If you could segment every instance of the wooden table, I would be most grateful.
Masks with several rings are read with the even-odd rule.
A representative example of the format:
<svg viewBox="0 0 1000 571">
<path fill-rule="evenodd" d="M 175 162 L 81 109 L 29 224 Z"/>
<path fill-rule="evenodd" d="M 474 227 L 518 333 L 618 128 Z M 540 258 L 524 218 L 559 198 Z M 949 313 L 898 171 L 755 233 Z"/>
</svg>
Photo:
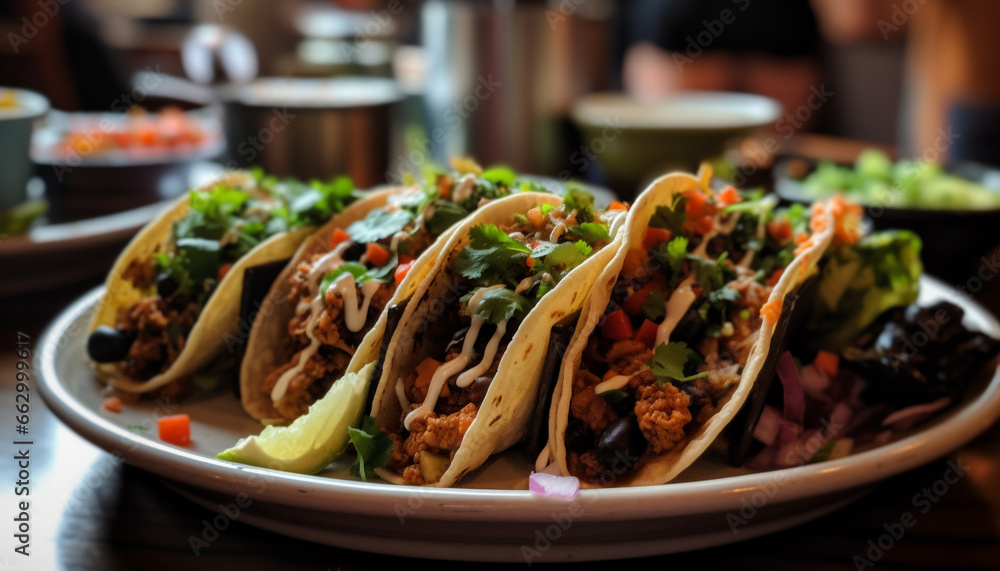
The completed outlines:
<svg viewBox="0 0 1000 571">
<path fill-rule="evenodd" d="M 17 504 L 12 483 L 17 479 L 17 445 L 12 445 L 16 331 L 28 333 L 36 343 L 41 329 L 59 310 L 94 284 L 86 284 L 63 291 L 12 300 L 0 300 L 0 339 L 8 340 L 0 348 L 0 405 L 3 419 L 0 462 L 3 515 L 0 569 L 28 570 L 81 569 L 109 570 L 126 569 L 296 569 L 311 570 L 398 567 L 406 560 L 313 544 L 275 534 L 236 522 L 196 558 L 187 539 L 216 514 L 189 502 L 168 489 L 158 477 L 123 464 L 69 430 L 43 405 L 36 388 L 32 388 L 30 435 L 34 443 L 30 453 L 31 558 L 13 553 L 18 541 L 13 538 Z M 635 561 L 640 568 L 671 569 L 857 569 L 856 556 L 869 559 L 879 554 L 870 547 L 907 512 L 915 513 L 916 521 L 875 563 L 878 568 L 995 568 L 1000 565 L 1000 425 L 948 456 L 883 482 L 863 499 L 823 518 L 780 533 L 712 549 Z M 945 475 L 950 460 L 968 467 L 967 473 L 923 514 L 913 498 Z"/>
</svg>

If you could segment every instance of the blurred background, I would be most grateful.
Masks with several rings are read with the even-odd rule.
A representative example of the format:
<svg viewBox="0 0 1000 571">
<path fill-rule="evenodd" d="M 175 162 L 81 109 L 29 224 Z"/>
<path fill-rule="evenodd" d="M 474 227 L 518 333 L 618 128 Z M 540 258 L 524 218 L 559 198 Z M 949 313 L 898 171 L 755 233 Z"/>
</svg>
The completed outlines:
<svg viewBox="0 0 1000 571">
<path fill-rule="evenodd" d="M 461 155 L 558 180 L 586 180 L 630 199 L 649 179 L 672 168 L 695 169 L 701 160 L 713 160 L 717 173 L 740 185 L 774 187 L 782 159 L 796 158 L 787 168 L 801 176 L 820 158 L 847 165 L 871 147 L 893 160 L 911 158 L 956 169 L 971 178 L 987 180 L 1000 160 L 1000 39 L 993 26 L 1000 20 L 1000 3 L 987 0 L 477 0 L 286 0 L 8 0 L 0 8 L 0 141 L 9 152 L 0 161 L 0 259 L 29 266 L 45 247 L 71 253 L 66 244 L 118 245 L 153 215 L 156 206 L 226 169 L 261 167 L 271 174 L 309 179 L 348 173 L 359 187 L 371 187 L 418 175 L 422 166 Z M 96 255 L 75 272 L 82 276 L 106 259 Z M 0 287 L 0 294 L 32 286 L 23 280 Z"/>
</svg>

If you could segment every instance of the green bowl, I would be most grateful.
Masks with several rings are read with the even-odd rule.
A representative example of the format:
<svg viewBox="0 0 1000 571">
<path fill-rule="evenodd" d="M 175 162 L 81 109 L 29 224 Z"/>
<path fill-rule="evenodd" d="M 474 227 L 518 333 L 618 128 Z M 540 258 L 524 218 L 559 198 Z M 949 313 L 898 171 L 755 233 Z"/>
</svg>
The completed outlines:
<svg viewBox="0 0 1000 571">
<path fill-rule="evenodd" d="M 596 160 L 607 174 L 610 184 L 625 200 L 634 197 L 646 183 L 671 170 L 695 171 L 701 161 L 716 158 L 725 151 L 727 142 L 735 138 L 744 137 L 777 121 L 783 109 L 779 103 L 767 97 L 739 93 L 686 91 L 653 101 L 640 101 L 621 94 L 609 93 L 592 94 L 579 99 L 574 106 L 572 116 L 583 137 L 583 157 Z"/>
<path fill-rule="evenodd" d="M 0 211 L 9 209 L 25 201 L 27 183 L 34 171 L 34 165 L 30 158 L 31 137 L 35 121 L 45 115 L 49 109 L 49 101 L 41 95 L 30 91 L 0 87 L 0 91 L 14 91 L 17 102 L 17 106 L 0 108 L 0 149 L 4 149 L 0 156 Z"/>
</svg>

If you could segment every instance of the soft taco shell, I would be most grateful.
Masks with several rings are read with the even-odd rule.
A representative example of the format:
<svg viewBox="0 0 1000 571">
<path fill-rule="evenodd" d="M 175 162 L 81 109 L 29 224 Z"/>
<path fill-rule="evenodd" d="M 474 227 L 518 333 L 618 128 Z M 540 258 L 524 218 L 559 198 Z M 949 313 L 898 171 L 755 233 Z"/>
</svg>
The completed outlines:
<svg viewBox="0 0 1000 571">
<path fill-rule="evenodd" d="M 629 249 L 641 243 L 644 231 L 657 205 L 671 204 L 675 194 L 699 188 L 699 181 L 691 175 L 676 173 L 658 178 L 640 195 L 630 211 L 623 232 L 623 244 L 595 279 L 595 285 L 584 306 L 573 337 L 569 343 L 552 400 L 549 419 L 549 455 L 558 465 L 562 474 L 569 474 L 565 436 L 568 425 L 574 375 L 580 364 L 591 334 L 597 326 L 611 297 L 612 290 L 619 277 Z M 720 401 L 716 413 L 707 421 L 665 453 L 650 457 L 631 477 L 620 479 L 615 485 L 655 485 L 669 482 L 693 462 L 707 449 L 742 406 L 764 362 L 776 324 L 765 321 L 759 336 L 751 350 L 737 386 Z M 834 226 L 830 212 L 824 208 L 821 214 L 827 219 L 822 231 L 813 235 L 811 247 L 795 257 L 771 292 L 768 301 L 782 300 L 815 271 L 817 263 L 832 239 Z"/>
<path fill-rule="evenodd" d="M 246 355 L 241 366 L 240 379 L 242 404 L 246 412 L 258 421 L 282 417 L 274 408 L 270 395 L 261 389 L 269 373 L 288 362 L 292 357 L 287 348 L 288 324 L 297 311 L 295 305 L 288 302 L 288 280 L 299 264 L 316 254 L 329 251 L 329 243 L 333 232 L 364 218 L 370 212 L 386 205 L 389 197 L 402 191 L 402 187 L 393 187 L 374 192 L 363 200 L 355 203 L 333 218 L 310 238 L 305 241 L 276 280 L 262 303 L 253 323 L 247 343 Z M 414 263 L 404 280 L 400 283 L 387 308 L 409 298 L 430 269 L 445 239 L 450 233 L 450 229 L 435 241 Z M 345 372 L 355 372 L 377 358 L 386 321 L 384 310 L 375 325 L 362 339 Z"/>
<path fill-rule="evenodd" d="M 481 465 L 492 455 L 512 446 L 525 436 L 539 387 L 540 375 L 552 327 L 581 308 L 600 268 L 609 263 L 620 245 L 622 233 L 618 232 L 610 243 L 564 277 L 553 290 L 546 294 L 520 323 L 499 363 L 498 370 L 477 413 L 451 463 L 439 481 L 430 485 L 438 487 L 450 486 Z M 394 391 L 397 378 L 416 367 L 434 348 L 433 340 L 425 344 L 421 324 L 432 322 L 435 311 L 441 311 L 441 300 L 451 295 L 457 278 L 451 273 L 452 260 L 470 243 L 468 229 L 481 224 L 507 225 L 513 223 L 515 215 L 542 204 L 560 205 L 561 197 L 542 193 L 523 193 L 500 199 L 478 210 L 457 227 L 441 249 L 441 254 L 424 281 L 419 284 L 390 342 L 376 391 L 371 412 L 382 428 L 392 431 L 398 430 L 402 410 Z M 380 468 L 379 476 L 393 483 L 402 483 L 402 479 L 395 473 Z"/>
<path fill-rule="evenodd" d="M 244 271 L 248 267 L 290 257 L 314 228 L 304 227 L 289 232 L 278 234 L 259 244 L 235 263 L 206 302 L 179 355 L 166 371 L 144 381 L 123 376 L 113 363 L 95 365 L 98 375 L 104 382 L 119 390 L 134 393 L 148 392 L 190 375 L 208 366 L 224 348 L 227 340 L 236 333 Z M 90 331 L 101 325 L 116 326 L 118 310 L 132 305 L 154 292 L 153 288 L 144 290 L 135 287 L 132 282 L 120 277 L 133 260 L 147 258 L 158 252 L 164 252 L 170 241 L 173 224 L 187 215 L 189 208 L 188 194 L 184 194 L 170 209 L 148 225 L 135 236 L 116 261 L 105 283 L 105 294 L 97 306 Z M 208 190 L 226 186 L 252 191 L 255 183 L 249 174 L 236 172 L 200 190 Z"/>
</svg>

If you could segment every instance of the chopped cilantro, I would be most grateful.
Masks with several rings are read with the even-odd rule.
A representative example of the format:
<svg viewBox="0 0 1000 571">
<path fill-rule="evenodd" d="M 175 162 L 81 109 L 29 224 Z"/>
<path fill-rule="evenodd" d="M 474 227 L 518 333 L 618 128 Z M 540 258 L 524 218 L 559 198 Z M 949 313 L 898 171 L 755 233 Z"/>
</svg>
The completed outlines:
<svg viewBox="0 0 1000 571">
<path fill-rule="evenodd" d="M 567 184 L 568 191 L 564 194 L 563 199 L 566 213 L 576 210 L 576 218 L 580 223 L 589 222 L 593 222 L 595 218 L 594 201 L 594 197 L 589 193 L 578 186 Z"/>
<path fill-rule="evenodd" d="M 508 168 L 500 166 L 492 167 L 482 173 L 481 177 L 499 186 L 501 185 L 512 189 L 516 179 L 516 173 Z"/>
<path fill-rule="evenodd" d="M 665 299 L 662 291 L 658 290 L 654 290 L 645 301 L 641 307 L 641 312 L 643 316 L 656 323 L 661 322 L 665 316 L 666 311 L 665 306 Z"/>
<path fill-rule="evenodd" d="M 656 378 L 659 385 L 661 386 L 669 382 L 686 382 L 707 376 L 709 372 L 697 373 L 697 366 L 703 361 L 696 351 L 687 347 L 685 342 L 671 342 L 669 343 L 662 343 L 656 347 L 653 358 L 647 363 Z"/>
<path fill-rule="evenodd" d="M 685 210 L 686 198 L 680 194 L 676 194 L 673 198 L 672 204 L 668 206 L 658 206 L 649 221 L 649 226 L 657 228 L 662 228 L 671 230 L 676 235 L 682 234 L 682 228 L 686 220 L 686 214 Z"/>
<path fill-rule="evenodd" d="M 533 301 L 504 287 L 488 289 L 482 296 L 476 313 L 484 318 L 489 323 L 498 323 L 502 320 L 523 316 L 533 305 Z"/>
<path fill-rule="evenodd" d="M 381 209 L 373 210 L 363 219 L 352 223 L 346 230 L 353 240 L 360 243 L 371 243 L 390 237 L 403 229 L 414 220 L 414 215 L 408 210 L 402 208 L 392 211 Z"/>
<path fill-rule="evenodd" d="M 489 224 L 481 224 L 469 229 L 471 244 L 462 250 L 453 263 L 453 268 L 460 274 L 478 285 L 485 286 L 504 283 L 515 286 L 523 270 L 524 261 L 531 253 L 531 249 L 526 245 L 510 237 L 496 226 Z"/>
<path fill-rule="evenodd" d="M 365 416 L 362 422 L 361 428 L 348 428 L 348 435 L 356 453 L 356 458 L 351 468 L 351 473 L 365 481 L 374 474 L 373 470 L 387 465 L 391 455 L 393 445 L 392 441 L 386 433 L 380 431 L 376 419 L 370 416 Z"/>
<path fill-rule="evenodd" d="M 598 242 L 610 242 L 611 240 L 607 225 L 594 222 L 585 222 L 577 225 L 568 227 L 567 232 L 591 244 Z"/>
<path fill-rule="evenodd" d="M 441 200 L 433 202 L 435 208 L 433 213 L 426 223 L 428 231 L 435 236 L 441 235 L 453 225 L 466 217 L 469 213 L 466 209 L 459 205 Z"/>
</svg>

